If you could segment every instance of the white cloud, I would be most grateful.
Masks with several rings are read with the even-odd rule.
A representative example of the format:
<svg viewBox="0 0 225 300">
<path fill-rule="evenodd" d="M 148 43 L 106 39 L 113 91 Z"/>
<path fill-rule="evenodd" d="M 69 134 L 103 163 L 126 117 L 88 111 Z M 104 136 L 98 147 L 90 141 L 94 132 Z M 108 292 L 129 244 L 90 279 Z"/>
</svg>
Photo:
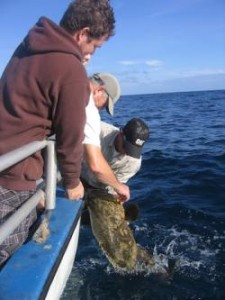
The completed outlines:
<svg viewBox="0 0 225 300">
<path fill-rule="evenodd" d="M 186 75 L 192 76 L 207 75 L 216 75 L 225 74 L 225 69 L 201 69 L 203 70 L 198 70 L 190 72 L 189 74 L 187 73 Z"/>
<path fill-rule="evenodd" d="M 147 60 L 149 61 L 145 61 L 145 64 L 151 67 L 159 67 L 163 65 L 163 62 L 159 60 Z"/>
<path fill-rule="evenodd" d="M 142 65 L 146 65 L 149 66 L 153 68 L 157 68 L 163 65 L 163 62 L 159 60 L 152 60 L 140 61 L 136 61 L 128 60 L 126 61 L 120 61 L 119 63 L 126 66 Z"/>
<path fill-rule="evenodd" d="M 172 79 L 179 78 L 193 77 L 200 76 L 217 75 L 224 75 L 225 73 L 225 69 L 221 68 L 222 69 L 205 69 L 193 70 L 195 69 L 190 70 L 170 71 L 166 72 L 166 70 L 164 73 L 165 77 Z"/>
<path fill-rule="evenodd" d="M 157 78 L 154 76 L 148 76 L 148 74 L 143 75 L 141 72 L 129 75 L 123 74 L 121 77 L 121 84 L 124 95 L 152 93 L 171 92 L 193 91 L 208 90 L 216 90 L 225 89 L 225 72 L 222 70 L 218 70 L 218 73 L 212 73 L 211 69 L 211 73 L 205 74 L 207 73 L 199 70 L 198 74 L 197 76 L 197 71 L 192 73 L 187 72 L 181 76 L 178 74 L 174 73 L 174 76 L 168 76 Z"/>
<path fill-rule="evenodd" d="M 136 65 L 141 63 L 137 61 L 120 61 L 120 64 L 128 66 L 131 65 Z"/>
</svg>

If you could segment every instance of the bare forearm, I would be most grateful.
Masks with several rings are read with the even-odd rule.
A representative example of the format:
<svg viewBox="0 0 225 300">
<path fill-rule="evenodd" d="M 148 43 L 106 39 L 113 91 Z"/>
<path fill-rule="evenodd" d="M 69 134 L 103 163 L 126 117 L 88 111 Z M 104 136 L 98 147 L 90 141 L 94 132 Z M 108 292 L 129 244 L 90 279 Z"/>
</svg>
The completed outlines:
<svg viewBox="0 0 225 300">
<path fill-rule="evenodd" d="M 121 199 L 121 201 L 129 200 L 130 196 L 130 192 L 128 186 L 118 181 L 110 166 L 103 155 L 100 148 L 93 145 L 86 144 L 85 147 L 85 153 L 86 161 L 88 165 L 91 170 L 95 175 L 97 177 L 98 181 L 106 185 L 113 187 L 116 192 Z"/>
<path fill-rule="evenodd" d="M 98 181 L 106 185 L 110 185 L 111 186 L 115 189 L 119 188 L 120 183 L 116 177 L 108 163 L 102 153 L 100 148 L 95 146 L 89 145 L 85 145 L 85 152 L 86 160 L 90 169 L 95 175 Z"/>
<path fill-rule="evenodd" d="M 120 183 L 117 178 L 113 172 L 111 168 L 105 159 L 103 155 L 102 157 L 99 161 L 99 165 L 95 172 L 94 172 L 98 180 L 106 185 L 112 186 L 115 190 L 118 190 L 120 185 Z"/>
<path fill-rule="evenodd" d="M 117 195 L 121 202 L 123 202 L 130 199 L 130 194 L 129 187 L 126 185 L 118 181 L 117 177 L 116 177 L 111 168 L 103 156 L 103 158 L 101 161 L 99 171 L 95 173 L 98 180 L 105 184 L 110 186 L 113 187 L 117 194 Z"/>
</svg>

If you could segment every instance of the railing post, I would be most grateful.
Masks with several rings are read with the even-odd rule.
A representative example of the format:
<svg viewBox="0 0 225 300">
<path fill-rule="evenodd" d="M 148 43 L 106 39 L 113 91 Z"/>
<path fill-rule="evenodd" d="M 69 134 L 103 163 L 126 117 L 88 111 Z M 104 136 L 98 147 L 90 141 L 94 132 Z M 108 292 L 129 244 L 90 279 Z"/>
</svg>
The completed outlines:
<svg viewBox="0 0 225 300">
<path fill-rule="evenodd" d="M 47 159 L 46 178 L 46 185 L 45 189 L 46 197 L 46 209 L 49 210 L 54 209 L 55 207 L 56 186 L 57 177 L 57 166 L 56 161 L 55 146 L 55 142 L 53 141 L 48 141 L 47 148 Z"/>
</svg>

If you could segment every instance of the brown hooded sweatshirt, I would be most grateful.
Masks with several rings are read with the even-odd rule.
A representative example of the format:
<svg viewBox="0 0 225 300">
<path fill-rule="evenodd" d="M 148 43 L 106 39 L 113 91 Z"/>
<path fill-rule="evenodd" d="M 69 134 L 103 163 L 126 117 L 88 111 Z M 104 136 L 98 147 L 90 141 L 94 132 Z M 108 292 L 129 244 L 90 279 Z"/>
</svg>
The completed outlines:
<svg viewBox="0 0 225 300">
<path fill-rule="evenodd" d="M 90 92 L 87 75 L 82 63 L 82 58 L 80 48 L 70 34 L 62 28 L 43 16 L 30 31 L 23 41 L 18 47 L 9 62 L 0 81 L 0 155 L 31 142 L 43 140 L 56 133 L 56 144 L 58 163 L 63 178 L 64 186 L 69 189 L 78 186 L 83 154 L 82 142 L 84 137 L 85 113 L 85 108 L 88 102 Z M 0 185 L 7 189 L 18 190 L 30 190 L 36 188 L 36 182 L 43 174 L 43 160 L 40 152 L 33 155 L 14 166 L 0 173 Z"/>
</svg>

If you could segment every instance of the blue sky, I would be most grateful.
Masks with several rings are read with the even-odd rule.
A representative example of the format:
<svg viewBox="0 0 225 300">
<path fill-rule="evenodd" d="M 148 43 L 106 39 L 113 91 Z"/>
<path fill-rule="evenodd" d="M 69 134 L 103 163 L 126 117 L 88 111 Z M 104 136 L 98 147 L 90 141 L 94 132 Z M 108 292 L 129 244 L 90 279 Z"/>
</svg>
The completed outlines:
<svg viewBox="0 0 225 300">
<path fill-rule="evenodd" d="M 96 52 L 87 68 L 89 74 L 96 72 L 112 72 L 120 81 L 123 95 L 168 92 L 204 90 L 225 89 L 225 0 L 111 0 L 116 19 L 116 34 Z M 9 0 L 1 0 L 0 9 L 0 38 L 1 42 L 0 55 L 0 75 L 14 50 L 40 16 L 47 16 L 57 23 L 71 0 L 21 0 L 17 1 Z"/>
</svg>

